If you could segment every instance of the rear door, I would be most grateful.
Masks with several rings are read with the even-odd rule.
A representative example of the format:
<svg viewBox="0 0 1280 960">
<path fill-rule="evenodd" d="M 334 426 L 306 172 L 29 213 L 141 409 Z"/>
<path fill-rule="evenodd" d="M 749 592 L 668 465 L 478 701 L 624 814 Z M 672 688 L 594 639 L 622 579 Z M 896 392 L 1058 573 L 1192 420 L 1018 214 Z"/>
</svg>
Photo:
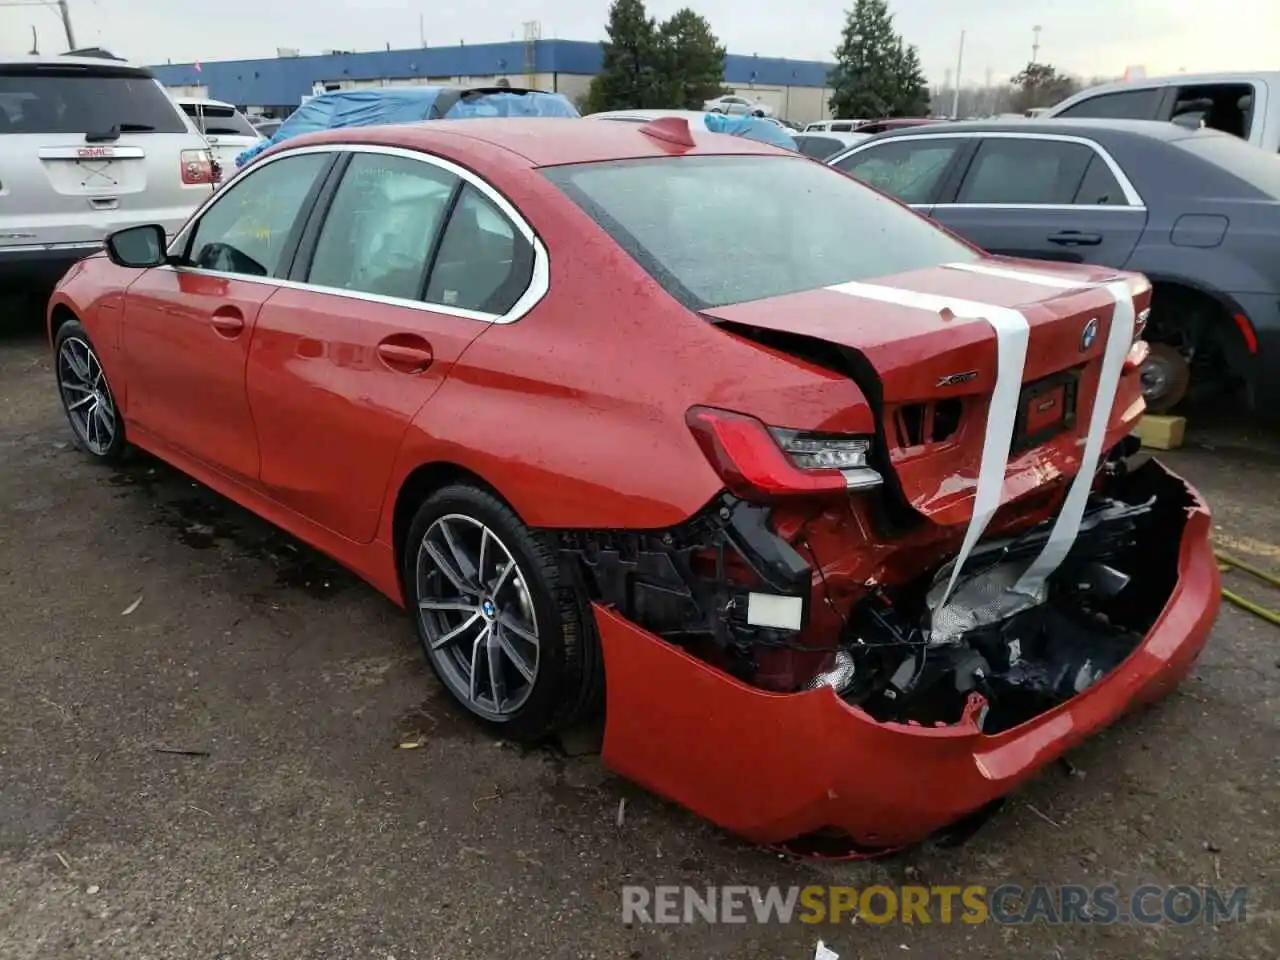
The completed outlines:
<svg viewBox="0 0 1280 960">
<path fill-rule="evenodd" d="M 532 232 L 498 194 L 473 175 L 423 154 L 371 147 L 355 148 L 328 205 L 322 200 L 308 225 L 288 286 L 270 299 L 259 316 L 247 373 L 248 395 L 262 450 L 261 480 L 271 497 L 352 542 L 369 542 L 374 536 L 394 461 L 410 421 L 445 380 L 468 345 L 492 323 L 504 320 L 533 281 Z"/>
<path fill-rule="evenodd" d="M 110 230 L 145 222 L 161 223 L 173 233 L 212 188 L 200 163 L 204 157 L 202 142 L 154 78 L 145 70 L 104 61 L 93 65 L 43 62 L 0 64 L 0 244 L 98 244 Z"/>
<path fill-rule="evenodd" d="M 951 175 L 967 157 L 972 147 L 971 139 L 961 136 L 903 136 L 880 140 L 861 146 L 829 163 L 834 167 L 928 215 Z"/>
<path fill-rule="evenodd" d="M 1026 134 L 984 134 L 959 183 L 931 208 L 935 220 L 992 254 L 1076 263 L 1085 262 L 1120 268 L 1127 262 L 1145 227 L 1147 213 L 1140 197 L 1114 161 L 1096 144 L 1079 138 Z"/>
</svg>

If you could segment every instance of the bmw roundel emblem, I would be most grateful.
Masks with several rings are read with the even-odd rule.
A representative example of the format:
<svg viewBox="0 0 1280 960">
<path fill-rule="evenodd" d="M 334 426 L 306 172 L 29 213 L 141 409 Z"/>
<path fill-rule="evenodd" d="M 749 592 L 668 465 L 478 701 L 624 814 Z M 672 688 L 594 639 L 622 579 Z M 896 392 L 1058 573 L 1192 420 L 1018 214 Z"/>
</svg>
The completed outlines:
<svg viewBox="0 0 1280 960">
<path fill-rule="evenodd" d="M 1096 340 L 1099 324 L 1098 318 L 1088 320 L 1082 332 L 1080 342 L 1080 349 L 1082 352 L 1090 349 Z"/>
</svg>

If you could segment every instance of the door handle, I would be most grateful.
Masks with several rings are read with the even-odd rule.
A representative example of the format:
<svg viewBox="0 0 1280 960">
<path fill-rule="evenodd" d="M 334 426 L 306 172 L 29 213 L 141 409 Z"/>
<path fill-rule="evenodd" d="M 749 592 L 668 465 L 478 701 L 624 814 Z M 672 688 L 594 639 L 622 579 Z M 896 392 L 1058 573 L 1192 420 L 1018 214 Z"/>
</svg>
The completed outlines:
<svg viewBox="0 0 1280 960">
<path fill-rule="evenodd" d="M 210 322 L 216 332 L 220 335 L 233 340 L 244 330 L 245 324 L 243 316 L 237 308 L 227 306 L 218 308 L 211 317 Z"/>
<path fill-rule="evenodd" d="M 1102 236 L 1098 234 L 1088 233 L 1072 230 L 1065 230 L 1051 235 L 1047 238 L 1050 242 L 1061 245 L 1081 245 L 1093 246 L 1101 244 Z"/>
<path fill-rule="evenodd" d="M 428 369 L 434 358 L 430 345 L 420 338 L 409 336 L 394 336 L 379 343 L 376 348 L 378 356 L 387 367 L 397 372 L 409 374 L 419 374 Z"/>
</svg>

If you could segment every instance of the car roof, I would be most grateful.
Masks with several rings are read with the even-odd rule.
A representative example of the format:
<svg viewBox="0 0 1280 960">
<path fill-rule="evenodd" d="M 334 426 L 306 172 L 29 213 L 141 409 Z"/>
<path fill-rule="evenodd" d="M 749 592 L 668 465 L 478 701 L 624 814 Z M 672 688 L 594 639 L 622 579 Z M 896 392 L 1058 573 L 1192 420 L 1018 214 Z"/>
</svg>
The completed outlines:
<svg viewBox="0 0 1280 960">
<path fill-rule="evenodd" d="M 59 55 L 28 54 L 13 56 L 0 56 L 0 66 L 56 66 L 63 65 L 91 67 L 102 69 L 130 69 L 150 73 L 147 68 L 118 59 L 102 57 Z"/>
<path fill-rule="evenodd" d="M 234 104 L 214 99 L 189 97 L 173 97 L 174 101 L 181 105 L 195 105 L 208 106 L 227 107 L 235 109 Z"/>
<path fill-rule="evenodd" d="M 425 121 L 420 123 L 359 128 L 345 128 L 304 135 L 286 142 L 292 147 L 328 143 L 374 143 L 428 151 L 444 142 L 455 149 L 468 140 L 475 149 L 503 151 L 522 157 L 531 167 L 669 156 L 677 149 L 683 155 L 749 154 L 794 156 L 793 152 L 742 137 L 719 135 L 691 127 L 692 148 L 679 148 L 644 133 L 647 124 L 615 123 L 584 123 L 581 118 L 485 118 Z"/>
<path fill-rule="evenodd" d="M 893 129 L 876 134 L 874 139 L 887 139 L 893 136 L 910 136 L 915 137 L 993 132 L 1010 132 L 1024 134 L 1041 134 L 1094 137 L 1107 134 L 1125 134 L 1169 141 L 1183 139 L 1196 133 L 1168 121 L 1147 120 L 1040 118 L 1008 118 L 1004 119 L 955 121 Z"/>
<path fill-rule="evenodd" d="M 1280 71 L 1228 71 L 1207 73 L 1184 73 L 1147 77 L 1139 79 L 1123 80 L 1088 87 L 1059 102 L 1049 109 L 1054 109 L 1070 100 L 1076 100 L 1087 94 L 1092 95 L 1104 92 L 1113 92 L 1154 87 L 1196 85 L 1223 83 L 1239 83 L 1261 80 L 1274 84 L 1280 82 Z"/>
</svg>

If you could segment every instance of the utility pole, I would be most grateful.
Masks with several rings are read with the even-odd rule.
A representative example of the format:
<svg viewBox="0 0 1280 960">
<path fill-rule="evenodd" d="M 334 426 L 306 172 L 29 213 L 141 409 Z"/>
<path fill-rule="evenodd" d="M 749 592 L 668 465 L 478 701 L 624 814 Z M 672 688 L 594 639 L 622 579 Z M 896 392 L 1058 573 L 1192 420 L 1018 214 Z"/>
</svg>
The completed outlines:
<svg viewBox="0 0 1280 960">
<path fill-rule="evenodd" d="M 962 75 L 965 35 L 965 31 L 961 30 L 955 77 L 951 114 L 952 118 L 958 118 L 959 114 L 959 108 L 960 90 L 962 82 Z"/>
<path fill-rule="evenodd" d="M 1039 40 L 1042 27 L 1038 25 L 1033 27 L 1033 42 L 1031 63 L 1038 63 L 1038 53 L 1040 46 Z"/>
</svg>

